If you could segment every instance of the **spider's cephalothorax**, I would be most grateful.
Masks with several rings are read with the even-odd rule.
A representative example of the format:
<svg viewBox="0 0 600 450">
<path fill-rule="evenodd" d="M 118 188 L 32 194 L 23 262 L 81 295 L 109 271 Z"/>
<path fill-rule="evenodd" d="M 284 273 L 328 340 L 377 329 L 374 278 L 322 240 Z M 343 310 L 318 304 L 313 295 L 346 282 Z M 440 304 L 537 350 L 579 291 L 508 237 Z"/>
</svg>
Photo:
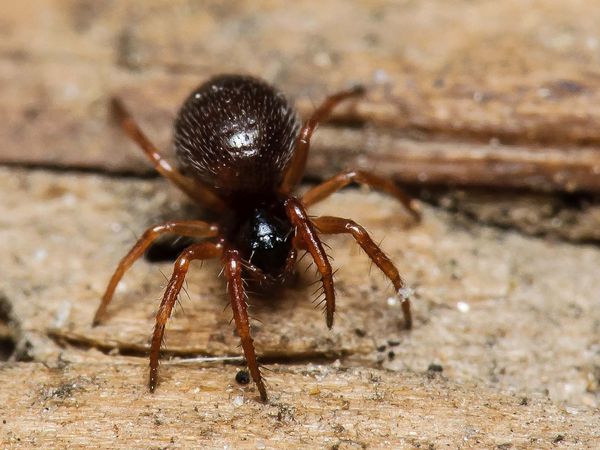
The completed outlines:
<svg viewBox="0 0 600 450">
<path fill-rule="evenodd" d="M 99 324 L 123 275 L 159 235 L 171 233 L 201 240 L 187 247 L 178 257 L 159 309 L 151 342 L 149 387 L 153 391 L 157 385 L 160 348 L 166 324 L 182 287 L 191 261 L 197 259 L 221 258 L 228 287 L 228 292 L 235 322 L 250 372 L 264 402 L 268 400 L 250 332 L 243 277 L 250 277 L 263 284 L 283 282 L 293 271 L 299 249 L 310 254 L 320 274 L 325 298 L 326 322 L 329 328 L 333 325 L 335 306 L 332 269 L 320 239 L 319 234 L 350 233 L 366 253 L 391 281 L 401 298 L 406 328 L 411 326 L 410 302 L 405 293 L 409 292 L 394 265 L 362 227 L 351 220 L 328 216 L 309 218 L 305 209 L 354 181 L 395 196 L 418 221 L 420 216 L 416 206 L 392 181 L 361 171 L 343 172 L 312 188 L 299 199 L 291 193 L 303 176 L 313 132 L 340 101 L 363 93 L 363 88 L 353 88 L 328 97 L 301 128 L 295 111 L 282 94 L 264 82 L 248 76 L 224 75 L 209 80 L 192 93 L 181 108 L 175 124 L 175 145 L 178 158 L 186 172 L 185 176 L 170 165 L 141 131 L 119 100 L 113 100 L 114 110 L 127 134 L 141 147 L 159 172 L 196 201 L 218 214 L 219 221 L 213 224 L 197 220 L 167 222 L 148 229 L 119 264 L 110 281 L 94 319 L 94 325 Z"/>
<path fill-rule="evenodd" d="M 271 209 L 259 206 L 253 209 L 249 215 L 241 221 L 238 227 L 233 229 L 229 239 L 240 252 L 242 258 L 268 275 L 277 278 L 283 278 L 287 275 L 286 270 L 289 266 L 286 261 L 295 254 L 292 244 L 292 237 L 293 227 L 285 213 L 283 205 L 276 204 L 277 208 Z"/>
</svg>

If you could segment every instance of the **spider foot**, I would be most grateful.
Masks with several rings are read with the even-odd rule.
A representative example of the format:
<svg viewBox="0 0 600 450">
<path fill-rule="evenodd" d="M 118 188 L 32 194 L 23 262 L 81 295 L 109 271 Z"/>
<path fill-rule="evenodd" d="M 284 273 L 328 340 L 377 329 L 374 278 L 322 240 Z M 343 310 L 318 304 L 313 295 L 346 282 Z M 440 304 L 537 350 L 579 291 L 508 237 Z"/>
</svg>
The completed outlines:
<svg viewBox="0 0 600 450">
<path fill-rule="evenodd" d="M 402 308 L 404 317 L 404 323 L 405 329 L 412 329 L 412 319 L 410 297 L 414 294 L 414 290 L 407 286 L 405 286 L 399 289 L 398 289 L 396 294 Z"/>
</svg>

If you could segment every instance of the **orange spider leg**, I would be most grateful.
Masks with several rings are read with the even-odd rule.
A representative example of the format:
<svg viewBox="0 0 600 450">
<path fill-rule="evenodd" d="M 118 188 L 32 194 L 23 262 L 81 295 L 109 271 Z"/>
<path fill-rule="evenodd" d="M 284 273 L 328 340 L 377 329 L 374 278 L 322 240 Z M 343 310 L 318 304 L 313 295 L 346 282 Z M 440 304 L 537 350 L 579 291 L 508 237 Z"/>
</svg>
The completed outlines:
<svg viewBox="0 0 600 450">
<path fill-rule="evenodd" d="M 158 369 L 161 343 L 162 343 L 166 323 L 169 318 L 183 284 L 188 271 L 190 262 L 193 260 L 214 258 L 220 256 L 223 250 L 221 245 L 210 242 L 202 242 L 192 245 L 183 251 L 175 262 L 173 274 L 168 284 L 156 316 L 156 322 L 151 342 L 149 386 L 150 391 L 154 391 L 157 385 L 158 377 Z"/>
<path fill-rule="evenodd" d="M 253 341 L 250 332 L 250 326 L 247 308 L 246 297 L 243 284 L 242 275 L 242 262 L 238 250 L 227 250 L 224 256 L 225 264 L 224 272 L 228 283 L 228 291 L 234 319 L 246 360 L 251 374 L 260 394 L 260 398 L 265 403 L 268 399 L 266 389 L 262 378 L 258 364 Z"/>
<path fill-rule="evenodd" d="M 204 206 L 218 212 L 222 211 L 226 208 L 223 201 L 207 187 L 195 180 L 184 176 L 162 157 L 155 145 L 151 142 L 143 132 L 120 100 L 116 98 L 112 98 L 112 107 L 117 119 L 126 133 L 143 151 L 160 174 L 172 182 L 190 197 L 194 200 L 198 201 Z"/>
<path fill-rule="evenodd" d="M 417 221 L 420 221 L 421 215 L 416 201 L 412 199 L 400 189 L 391 180 L 372 174 L 362 171 L 351 171 L 343 172 L 308 190 L 301 199 L 306 208 L 324 199 L 337 191 L 354 182 L 366 185 L 372 188 L 386 193 L 397 199 L 411 214 Z"/>
<path fill-rule="evenodd" d="M 125 257 L 123 257 L 112 276 L 93 319 L 93 326 L 99 325 L 112 299 L 117 286 L 119 282 L 125 273 L 141 255 L 142 256 L 151 243 L 161 235 L 169 233 L 179 234 L 183 236 L 203 238 L 214 237 L 218 235 L 218 227 L 202 221 L 171 221 L 147 229 Z"/>
<path fill-rule="evenodd" d="M 284 178 L 280 187 L 280 191 L 285 194 L 290 193 L 293 188 L 299 183 L 303 176 L 305 169 L 309 151 L 311 138 L 313 133 L 321 122 L 324 122 L 329 116 L 334 108 L 342 101 L 355 96 L 362 95 L 365 91 L 363 87 L 358 86 L 347 90 L 343 91 L 327 97 L 321 105 L 314 111 L 312 115 L 304 125 L 300 132 L 292 160 L 285 173 Z"/>
<path fill-rule="evenodd" d="M 296 229 L 303 242 L 314 261 L 320 274 L 325 296 L 326 310 L 326 322 L 328 327 L 332 329 L 335 309 L 335 294 L 333 282 L 333 272 L 326 253 L 318 236 L 317 231 L 311 221 L 308 217 L 305 210 L 300 201 L 290 196 L 285 202 L 286 212 L 292 224 Z"/>
<path fill-rule="evenodd" d="M 405 326 L 409 330 L 412 326 L 412 320 L 409 296 L 410 291 L 406 286 L 399 274 L 398 270 L 392 262 L 374 242 L 363 227 L 351 220 L 335 217 L 324 216 L 313 219 L 313 223 L 318 230 L 324 234 L 339 234 L 344 233 L 351 234 L 364 251 L 379 268 L 392 282 L 397 293 L 401 298 L 401 304 L 404 316 Z"/>
</svg>

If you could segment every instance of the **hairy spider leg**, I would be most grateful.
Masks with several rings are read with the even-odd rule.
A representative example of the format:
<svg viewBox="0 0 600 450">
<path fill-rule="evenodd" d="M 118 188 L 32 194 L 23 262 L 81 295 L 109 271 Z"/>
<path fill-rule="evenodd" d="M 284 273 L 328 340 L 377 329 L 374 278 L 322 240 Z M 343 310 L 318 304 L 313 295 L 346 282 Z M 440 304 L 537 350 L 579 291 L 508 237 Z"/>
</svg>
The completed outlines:
<svg viewBox="0 0 600 450">
<path fill-rule="evenodd" d="M 325 296 L 326 310 L 326 322 L 328 327 L 332 329 L 335 309 L 335 294 L 333 280 L 333 274 L 329 259 L 319 238 L 315 227 L 307 215 L 305 210 L 300 201 L 290 196 L 284 203 L 288 217 L 295 228 L 297 233 L 301 238 L 307 251 L 310 253 L 315 263 L 320 274 Z"/>
<path fill-rule="evenodd" d="M 109 282 L 93 320 L 93 326 L 99 325 L 112 299 L 117 286 L 119 282 L 126 272 L 138 258 L 142 256 L 151 243 L 161 235 L 171 233 L 189 237 L 206 238 L 218 236 L 218 227 L 202 221 L 170 221 L 147 229 L 128 253 L 119 263 Z"/>
<path fill-rule="evenodd" d="M 320 123 L 326 121 L 334 108 L 342 101 L 355 96 L 361 95 L 366 91 L 361 85 L 356 87 L 337 93 L 326 98 L 323 102 L 313 113 L 303 126 L 299 135 L 291 162 L 287 169 L 280 187 L 281 192 L 288 195 L 292 190 L 302 179 L 306 166 L 310 145 L 312 135 Z"/>
<path fill-rule="evenodd" d="M 412 317 L 410 307 L 410 302 L 408 295 L 404 294 L 406 286 L 397 269 L 392 262 L 372 239 L 363 227 L 351 220 L 337 217 L 326 216 L 323 216 L 312 219 L 316 228 L 323 234 L 351 234 L 357 242 L 370 258 L 377 266 L 389 279 L 392 282 L 397 293 L 401 298 L 401 303 L 405 324 L 405 328 L 410 329 L 412 326 Z"/>
<path fill-rule="evenodd" d="M 149 390 L 153 392 L 157 386 L 160 349 L 164 334 L 165 326 L 171 314 L 179 293 L 183 285 L 191 260 L 201 260 L 213 258 L 221 256 L 223 252 L 222 245 L 209 242 L 201 242 L 190 246 L 183 251 L 175 262 L 172 276 L 167 286 L 157 314 L 155 326 L 151 342 L 150 361 Z"/>
<path fill-rule="evenodd" d="M 410 213 L 416 221 L 421 221 L 421 215 L 417 202 L 406 194 L 392 181 L 367 172 L 356 170 L 341 173 L 308 190 L 301 199 L 303 204 L 308 207 L 324 199 L 337 191 L 354 182 L 368 186 L 376 190 L 389 194 L 398 200 Z"/>
<path fill-rule="evenodd" d="M 244 289 L 242 274 L 242 261 L 238 250 L 227 250 L 224 255 L 225 266 L 224 271 L 228 286 L 228 291 L 234 319 L 249 370 L 260 394 L 260 398 L 265 403 L 268 399 L 266 389 L 262 378 L 258 364 L 253 341 L 250 332 L 250 326 L 246 302 L 247 296 Z"/>
<path fill-rule="evenodd" d="M 223 201 L 206 186 L 195 180 L 187 177 L 182 174 L 163 158 L 156 147 L 147 137 L 140 128 L 122 102 L 117 98 L 112 98 L 112 108 L 117 119 L 127 135 L 140 147 L 159 173 L 172 182 L 181 190 L 194 200 L 213 211 L 220 212 L 225 209 L 225 205 Z"/>
</svg>

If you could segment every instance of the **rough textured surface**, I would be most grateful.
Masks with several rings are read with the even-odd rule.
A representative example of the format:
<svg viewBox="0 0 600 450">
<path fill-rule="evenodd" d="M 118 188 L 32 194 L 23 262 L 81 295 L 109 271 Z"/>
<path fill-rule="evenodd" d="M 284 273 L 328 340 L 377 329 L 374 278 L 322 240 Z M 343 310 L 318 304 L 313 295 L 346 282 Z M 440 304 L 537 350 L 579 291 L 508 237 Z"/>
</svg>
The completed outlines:
<svg viewBox="0 0 600 450">
<path fill-rule="evenodd" d="M 476 185 L 574 191 L 598 189 L 600 128 L 600 5 L 584 0 L 331 1 L 313 2 L 188 1 L 98 2 L 87 0 L 36 0 L 0 4 L 0 162 L 55 170 L 0 170 L 0 362 L 0 397 L 0 447 L 183 447 L 187 446 L 264 448 L 274 446 L 350 448 L 372 447 L 599 448 L 600 365 L 599 248 L 524 236 L 513 229 L 579 241 L 598 241 L 598 198 L 587 194 L 553 196 L 509 191 L 441 192 L 427 186 L 420 194 L 443 208 L 425 207 L 425 222 L 415 227 L 398 205 L 381 195 L 353 190 L 334 197 L 312 211 L 351 217 L 371 230 L 414 288 L 415 329 L 409 333 L 399 329 L 400 311 L 387 283 L 346 237 L 330 238 L 340 294 L 335 329 L 327 331 L 322 314 L 310 305 L 312 273 L 301 274 L 297 283 L 270 298 L 254 299 L 253 326 L 259 353 L 269 359 L 272 404 L 259 405 L 254 388 L 234 385 L 240 351 L 229 320 L 217 261 L 193 266 L 183 300 L 167 330 L 167 349 L 156 396 L 145 391 L 148 338 L 170 264 L 140 261 L 124 279 L 104 325 L 90 329 L 91 317 L 113 267 L 144 228 L 160 220 L 195 216 L 197 212 L 162 180 L 137 180 L 119 175 L 151 173 L 150 166 L 113 124 L 107 111 L 110 95 L 120 95 L 153 139 L 170 154 L 171 123 L 178 105 L 198 83 L 219 72 L 252 73 L 274 83 L 294 99 L 304 117 L 324 95 L 358 81 L 369 87 L 366 98 L 338 109 L 332 122 L 318 130 L 308 172 L 316 180 L 344 168 L 374 169 L 406 182 Z M 100 173 L 83 176 L 75 167 Z M 485 221 L 506 229 L 482 226 Z"/>
<path fill-rule="evenodd" d="M 596 146 L 600 141 L 600 51 L 600 5 L 586 0 L 506 0 L 459 0 L 446 7 L 438 1 L 328 1 L 316 6 L 308 0 L 282 4 L 270 1 L 192 2 L 188 0 L 131 2 L 92 2 L 88 0 L 36 0 L 25 3 L 3 2 L 0 11 L 0 128 L 4 144 L 0 154 L 0 161 L 119 170 L 148 171 L 140 156 L 124 150 L 126 141 L 111 127 L 107 116 L 109 95 L 120 94 L 161 146 L 167 148 L 175 109 L 195 86 L 212 74 L 227 72 L 251 73 L 272 81 L 295 99 L 305 116 L 324 95 L 358 81 L 368 86 L 367 99 L 339 111 L 338 120 L 345 119 L 345 126 L 331 128 L 317 146 L 325 156 L 311 160 L 310 172 L 321 177 L 347 165 L 372 167 L 405 181 L 523 186 L 541 189 L 600 189 L 600 157 Z M 352 130 L 348 123 L 368 126 Z"/>
<path fill-rule="evenodd" d="M 600 196 L 584 195 L 536 193 L 510 190 L 472 189 L 425 189 L 420 190 L 420 197 L 447 210 L 457 213 L 468 221 L 475 220 L 481 223 L 498 226 L 503 228 L 519 230 L 524 233 L 537 236 L 544 236 L 577 242 L 600 243 Z"/>
<path fill-rule="evenodd" d="M 593 449 L 597 434 L 600 356 L 598 307 L 600 251 L 597 247 L 540 240 L 459 220 L 440 210 L 426 207 L 424 222 L 416 227 L 394 201 L 375 193 L 348 191 L 320 204 L 311 211 L 352 217 L 364 225 L 382 244 L 414 289 L 415 329 L 408 333 L 399 328 L 401 313 L 386 282 L 377 272 L 346 237 L 328 238 L 338 271 L 339 311 L 333 331 L 326 330 L 323 315 L 310 304 L 312 272 L 302 275 L 298 283 L 271 299 L 254 299 L 254 331 L 260 355 L 267 355 L 274 368 L 271 396 L 297 411 L 294 434 L 285 425 L 281 433 L 301 444 L 306 436 L 324 443 L 365 438 L 334 430 L 337 404 L 344 404 L 333 387 L 319 390 L 301 375 L 314 362 L 321 362 L 330 386 L 347 383 L 358 406 L 369 376 L 383 379 L 381 390 L 390 420 L 377 409 L 373 419 L 383 431 L 370 437 L 372 445 L 385 445 L 385 440 L 410 447 L 415 442 L 461 442 L 466 435 L 478 435 L 472 446 L 510 443 L 544 448 L 555 438 Z M 152 321 L 170 265 L 140 261 L 126 276 L 103 327 L 89 328 L 92 315 L 114 265 L 146 226 L 165 218 L 191 217 L 193 211 L 165 181 L 109 178 L 100 176 L 1 169 L 0 257 L 9 264 L 0 285 L 17 342 L 17 357 L 64 369 L 38 372 L 27 365 L 5 366 L 0 375 L 15 384 L 33 370 L 37 376 L 23 390 L 26 399 L 13 392 L 0 409 L 3 415 L 24 417 L 24 422 L 10 422 L 11 439 L 46 439 L 53 435 L 29 431 L 37 407 L 53 400 L 44 392 L 71 383 L 85 386 L 66 396 L 77 406 L 93 409 L 93 399 L 119 397 L 123 408 L 133 401 L 140 409 L 128 420 L 120 406 L 111 412 L 100 407 L 97 425 L 107 433 L 124 420 L 134 421 L 121 436 L 173 436 L 147 417 L 163 414 L 158 423 L 181 418 L 181 427 L 198 418 L 197 405 L 203 417 L 227 405 L 222 417 L 254 442 L 274 426 L 268 420 L 246 425 L 246 415 L 268 417 L 279 403 L 260 411 L 252 386 L 245 395 L 248 407 L 233 413 L 231 385 L 236 369 L 218 362 L 219 358 L 240 355 L 225 304 L 223 283 L 217 262 L 194 266 L 188 279 L 187 293 L 167 329 L 167 350 L 181 359 L 209 355 L 218 357 L 209 371 L 201 359 L 164 365 L 157 399 L 147 396 L 145 389 L 146 352 Z M 43 424 L 63 423 L 65 443 L 85 440 L 73 423 L 78 419 L 61 406 L 45 414 Z M 430 364 L 440 364 L 449 384 L 428 383 Z M 211 394 L 186 403 L 188 391 L 208 385 Z M 213 443 L 237 441 L 230 431 L 208 434 Z M 360 429 L 360 419 L 348 417 L 344 430 Z M 194 426 L 200 440 L 206 428 Z M 531 397 L 542 399 L 523 409 Z M 303 395 L 313 392 L 311 399 L 309 407 Z M 340 378 L 332 372 L 351 370 Z M 46 400 L 35 402 L 33 397 L 45 395 Z M 533 418 L 523 420 L 523 410 Z M 436 429 L 422 429 L 433 422 Z"/>
<path fill-rule="evenodd" d="M 167 380 L 155 395 L 148 394 L 138 382 L 144 377 L 145 366 L 128 361 L 113 365 L 78 364 L 49 368 L 39 364 L 19 364 L 6 367 L 0 371 L 0 404 L 16 405 L 16 413 L 8 415 L 0 411 L 3 445 L 13 448 L 66 448 L 94 446 L 98 448 L 326 448 L 349 449 L 372 448 L 489 448 L 597 448 L 600 438 L 597 427 L 588 420 L 590 416 L 565 411 L 543 398 L 524 399 L 517 395 L 497 392 L 472 386 L 468 391 L 439 375 L 405 374 L 401 377 L 389 372 L 372 369 L 349 369 L 321 365 L 276 366 L 268 380 L 277 393 L 268 406 L 257 403 L 249 389 L 235 385 L 233 368 L 194 368 L 175 366 L 165 368 Z M 596 423 L 600 416 L 593 414 Z"/>
</svg>

